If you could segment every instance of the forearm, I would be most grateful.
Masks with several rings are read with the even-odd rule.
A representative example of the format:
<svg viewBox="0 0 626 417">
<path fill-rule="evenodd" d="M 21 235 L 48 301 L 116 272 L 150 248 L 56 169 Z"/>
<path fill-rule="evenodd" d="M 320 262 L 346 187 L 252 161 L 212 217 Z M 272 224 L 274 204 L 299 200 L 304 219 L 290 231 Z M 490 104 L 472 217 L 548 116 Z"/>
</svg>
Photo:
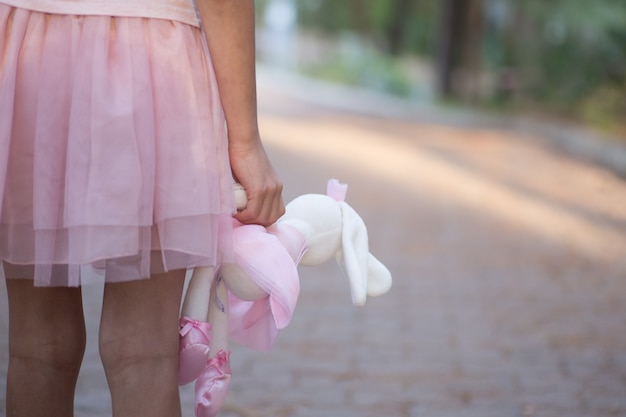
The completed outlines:
<svg viewBox="0 0 626 417">
<path fill-rule="evenodd" d="M 257 141 L 259 137 L 257 118 L 257 106 L 255 72 L 255 33 L 254 0 L 197 0 L 198 9 L 206 35 L 214 66 L 223 107 L 229 132 L 229 140 L 230 146 L 243 146 L 250 145 L 249 141 Z"/>
<path fill-rule="evenodd" d="M 255 17 L 253 0 L 197 0 L 198 8 L 206 35 L 214 66 L 228 130 L 229 156 L 234 179 L 242 184 L 248 196 L 248 203 L 245 209 L 238 212 L 235 217 L 243 223 L 253 223 L 269 226 L 285 212 L 281 194 L 282 186 L 263 148 L 258 131 L 255 64 Z"/>
</svg>

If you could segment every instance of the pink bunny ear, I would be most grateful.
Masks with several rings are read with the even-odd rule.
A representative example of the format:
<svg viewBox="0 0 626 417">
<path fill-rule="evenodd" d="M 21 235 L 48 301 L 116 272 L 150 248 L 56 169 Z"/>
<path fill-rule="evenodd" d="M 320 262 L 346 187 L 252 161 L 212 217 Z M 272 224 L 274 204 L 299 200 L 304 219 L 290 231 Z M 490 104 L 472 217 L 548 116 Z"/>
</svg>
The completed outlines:
<svg viewBox="0 0 626 417">
<path fill-rule="evenodd" d="M 330 179 L 327 184 L 327 195 L 337 201 L 345 201 L 348 186 L 339 182 L 338 180 L 334 179 Z"/>
</svg>

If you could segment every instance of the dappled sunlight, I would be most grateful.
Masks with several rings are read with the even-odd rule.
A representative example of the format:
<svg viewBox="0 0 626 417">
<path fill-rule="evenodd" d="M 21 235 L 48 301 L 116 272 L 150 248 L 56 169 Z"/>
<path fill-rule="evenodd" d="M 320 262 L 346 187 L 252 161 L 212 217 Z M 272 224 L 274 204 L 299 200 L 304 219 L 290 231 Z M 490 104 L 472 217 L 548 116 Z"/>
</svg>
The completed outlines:
<svg viewBox="0 0 626 417">
<path fill-rule="evenodd" d="M 568 170 L 559 175 L 559 167 L 546 165 L 545 159 L 537 166 L 530 164 L 538 156 L 531 152 L 525 156 L 529 163 L 517 170 L 510 170 L 509 175 L 521 178 L 515 183 L 523 185 L 516 187 L 499 181 L 485 172 L 470 168 L 429 150 L 427 143 L 437 143 L 437 139 L 462 142 L 469 135 L 479 136 L 483 135 L 491 141 L 501 140 L 494 131 L 460 129 L 448 127 L 425 127 L 422 133 L 428 140 L 399 140 L 391 134 L 361 127 L 333 118 L 321 121 L 313 118 L 287 119 L 264 115 L 261 119 L 261 126 L 267 144 L 292 152 L 339 163 L 357 170 L 372 173 L 414 193 L 430 195 L 507 222 L 514 226 L 572 248 L 598 260 L 612 261 L 626 258 L 626 237 L 623 230 L 626 223 L 626 213 L 614 204 L 611 209 L 611 217 L 621 224 L 621 230 L 596 220 L 587 213 L 596 212 L 592 195 L 584 192 L 603 186 L 602 193 L 609 193 L 612 201 L 625 201 L 626 187 L 622 182 L 603 182 L 604 170 L 582 170 L 578 178 L 567 178 Z M 506 161 L 491 161 L 487 154 L 477 165 L 487 167 L 495 163 L 506 164 Z M 551 194 L 558 200 L 558 205 L 545 196 Z M 582 192 L 575 192 L 572 184 L 579 186 Z M 463 146 L 471 147 L 473 142 L 467 140 Z M 607 214 L 597 212 L 600 218 Z"/>
<path fill-rule="evenodd" d="M 413 127 L 409 131 L 413 138 L 419 138 L 419 148 L 435 155 L 477 175 L 486 177 L 518 192 L 591 218 L 614 224 L 623 228 L 626 226 L 626 207 L 618 196 L 626 194 L 626 189 L 623 180 L 610 171 L 577 160 L 561 150 L 547 146 L 538 138 L 524 133 L 483 128 L 479 129 L 469 128 L 461 129 L 448 126 L 404 124 L 403 128 Z"/>
</svg>

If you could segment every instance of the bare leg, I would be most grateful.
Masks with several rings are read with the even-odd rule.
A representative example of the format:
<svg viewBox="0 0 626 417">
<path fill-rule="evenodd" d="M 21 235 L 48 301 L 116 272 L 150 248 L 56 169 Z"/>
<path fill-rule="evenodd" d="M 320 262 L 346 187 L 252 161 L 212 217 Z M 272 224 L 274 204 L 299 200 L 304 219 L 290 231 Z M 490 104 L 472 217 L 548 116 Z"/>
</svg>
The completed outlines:
<svg viewBox="0 0 626 417">
<path fill-rule="evenodd" d="M 84 353 L 86 337 L 80 288 L 34 288 L 32 280 L 18 279 L 6 279 L 9 304 L 9 359 L 6 406 L 7 416 L 40 416 L 73 417 L 74 395 L 77 378 Z"/>
<path fill-rule="evenodd" d="M 178 350 L 179 312 L 184 280 L 184 271 L 174 271 L 166 274 L 153 275 L 151 279 L 112 284 L 106 284 L 105 288 L 100 333 L 100 351 L 112 397 L 113 417 L 175 417 L 181 415 L 178 385 Z"/>
</svg>

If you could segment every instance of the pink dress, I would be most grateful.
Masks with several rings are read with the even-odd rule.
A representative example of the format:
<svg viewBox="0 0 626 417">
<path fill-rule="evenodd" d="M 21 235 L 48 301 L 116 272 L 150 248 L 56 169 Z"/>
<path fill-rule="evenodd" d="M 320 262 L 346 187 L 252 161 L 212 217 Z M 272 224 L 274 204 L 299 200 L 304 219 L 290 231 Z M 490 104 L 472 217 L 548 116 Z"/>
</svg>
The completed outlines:
<svg viewBox="0 0 626 417">
<path fill-rule="evenodd" d="M 39 286 L 81 286 L 81 270 L 92 265 L 105 269 L 104 280 L 114 282 L 146 278 L 153 272 L 212 265 L 232 257 L 232 215 L 234 208 L 225 123 L 212 64 L 191 0 L 0 0 L 0 260 L 7 278 L 33 278 Z"/>
</svg>

